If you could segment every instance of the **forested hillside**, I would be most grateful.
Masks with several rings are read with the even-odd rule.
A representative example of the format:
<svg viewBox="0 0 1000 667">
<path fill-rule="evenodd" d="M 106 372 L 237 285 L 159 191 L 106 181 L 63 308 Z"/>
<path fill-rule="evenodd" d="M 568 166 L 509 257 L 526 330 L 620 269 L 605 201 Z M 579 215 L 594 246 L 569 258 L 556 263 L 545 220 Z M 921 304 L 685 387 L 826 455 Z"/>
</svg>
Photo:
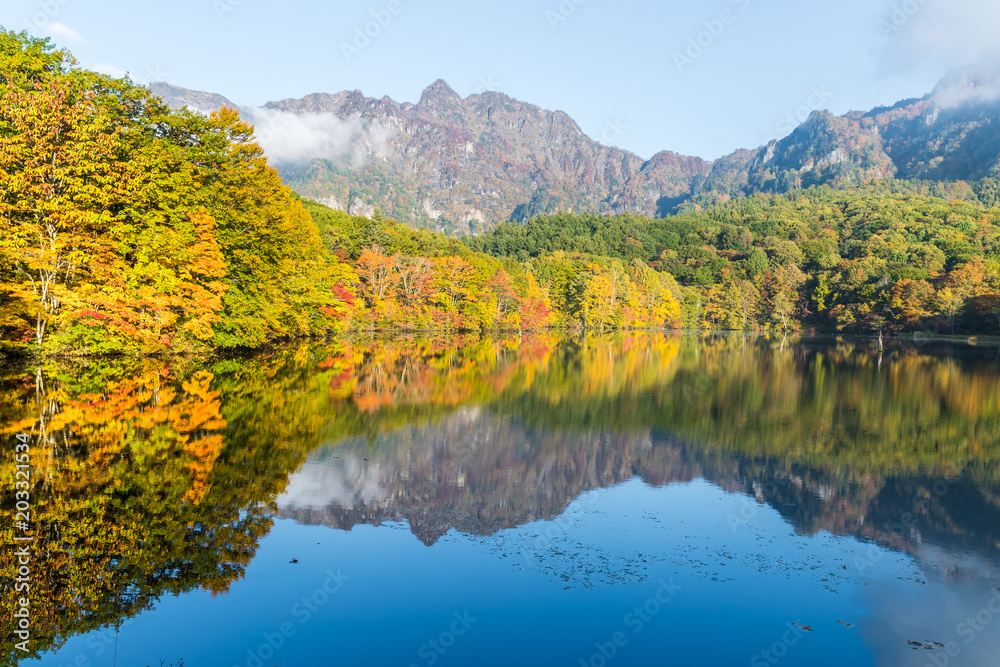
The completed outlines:
<svg viewBox="0 0 1000 667">
<path fill-rule="evenodd" d="M 512 257 L 496 257 L 469 249 L 470 243 L 452 240 L 439 233 L 412 229 L 376 214 L 373 218 L 354 217 L 313 202 L 306 202 L 332 255 L 350 263 L 356 272 L 348 286 L 357 297 L 351 327 L 360 330 L 532 330 L 551 326 L 597 328 L 659 328 L 680 326 L 679 287 L 670 274 L 654 270 L 640 261 L 625 261 L 616 257 L 551 255 L 526 264 Z"/>
<path fill-rule="evenodd" d="M 744 198 L 697 213 L 654 220 L 630 215 L 612 217 L 564 214 L 532 219 L 525 226 L 505 224 L 469 242 L 472 247 L 499 257 L 512 257 L 531 265 L 578 253 L 611 257 L 627 263 L 641 263 L 672 276 L 682 288 L 675 295 L 683 305 L 682 321 L 686 327 L 736 330 L 817 328 L 843 332 L 914 331 L 949 333 L 997 333 L 1000 322 L 1000 210 L 916 195 L 887 194 L 883 184 L 848 192 L 822 187 L 781 195 Z"/>
</svg>

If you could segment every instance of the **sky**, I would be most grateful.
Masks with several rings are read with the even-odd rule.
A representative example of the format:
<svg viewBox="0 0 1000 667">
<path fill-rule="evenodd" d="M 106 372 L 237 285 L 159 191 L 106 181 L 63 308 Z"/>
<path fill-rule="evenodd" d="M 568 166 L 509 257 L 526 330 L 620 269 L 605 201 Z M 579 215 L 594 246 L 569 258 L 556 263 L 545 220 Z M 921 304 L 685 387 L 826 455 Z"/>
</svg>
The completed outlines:
<svg viewBox="0 0 1000 667">
<path fill-rule="evenodd" d="M 786 135 L 814 109 L 838 113 L 887 105 L 928 93 L 949 68 L 1000 55 L 1000 42 L 993 35 L 1000 22 L 1000 3 L 995 0 L 641 0 L 283 0 L 174 0 L 169 3 L 142 3 L 107 0 L 5 0 L 0 6 L 0 26 L 48 37 L 71 51 L 83 67 L 113 74 L 128 74 L 139 83 L 161 80 L 187 88 L 218 93 L 243 106 L 315 93 L 359 89 L 366 95 L 417 103 L 422 90 L 440 77 L 464 97 L 488 89 L 570 115 L 591 138 L 648 157 L 663 149 L 713 160 L 738 148 L 754 148 Z"/>
</svg>

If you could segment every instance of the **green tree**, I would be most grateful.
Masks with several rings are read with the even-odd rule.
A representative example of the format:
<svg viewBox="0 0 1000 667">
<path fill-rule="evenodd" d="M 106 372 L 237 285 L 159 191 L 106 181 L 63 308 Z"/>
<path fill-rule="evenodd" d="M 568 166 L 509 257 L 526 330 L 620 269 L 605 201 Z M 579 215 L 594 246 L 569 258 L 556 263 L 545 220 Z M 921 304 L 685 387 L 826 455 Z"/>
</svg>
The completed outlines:
<svg viewBox="0 0 1000 667">
<path fill-rule="evenodd" d="M 751 252 L 747 260 L 747 273 L 752 279 L 756 279 L 765 273 L 770 267 L 770 263 L 768 259 L 767 254 L 764 250 L 758 247 Z"/>
</svg>

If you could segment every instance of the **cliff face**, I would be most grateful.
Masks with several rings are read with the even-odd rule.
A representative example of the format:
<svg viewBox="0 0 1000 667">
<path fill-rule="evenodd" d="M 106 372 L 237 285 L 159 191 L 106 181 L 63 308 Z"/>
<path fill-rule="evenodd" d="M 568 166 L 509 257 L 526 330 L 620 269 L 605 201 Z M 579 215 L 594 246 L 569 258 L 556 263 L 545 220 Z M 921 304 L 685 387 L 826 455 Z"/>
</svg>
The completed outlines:
<svg viewBox="0 0 1000 667">
<path fill-rule="evenodd" d="M 503 220 L 522 220 L 535 215 L 567 211 L 660 216 L 701 194 L 706 201 L 820 185 L 852 187 L 871 180 L 899 178 L 945 181 L 983 179 L 1000 173 L 1000 68 L 953 71 L 928 96 L 865 112 L 852 112 L 840 117 L 818 110 L 788 136 L 751 151 L 742 149 L 713 163 L 663 150 L 648 160 L 589 138 L 563 111 L 548 111 L 497 92 L 485 92 L 462 98 L 440 79 L 425 90 L 417 104 L 365 97 L 360 91 L 310 95 L 241 109 L 287 183 L 303 195 L 353 214 L 370 215 L 377 206 L 386 215 L 411 225 L 455 232 L 475 231 Z M 187 106 L 205 113 L 234 104 L 223 97 L 159 83 L 150 88 L 173 106 Z"/>
<path fill-rule="evenodd" d="M 300 193 L 338 209 L 365 216 L 379 206 L 386 215 L 414 225 L 465 231 L 502 220 L 558 211 L 636 212 L 655 216 L 663 198 L 675 198 L 691 191 L 695 177 L 708 174 L 709 162 L 665 152 L 647 161 L 628 151 L 605 146 L 589 138 L 569 116 L 559 111 L 547 111 L 496 92 L 486 92 L 463 99 L 441 80 L 426 88 L 417 104 L 365 97 L 360 91 L 320 94 L 268 103 L 261 109 L 242 108 L 243 115 L 256 126 L 263 143 L 280 147 L 269 152 L 285 181 Z M 152 90 L 171 104 L 209 112 L 229 103 L 225 98 L 156 83 Z M 318 144 L 296 156 L 285 145 L 311 140 Z"/>
<path fill-rule="evenodd" d="M 368 151 L 367 161 L 348 171 L 322 159 L 299 170 L 285 168 L 286 180 L 301 193 L 354 213 L 366 205 L 383 207 L 383 212 L 402 221 L 463 231 L 500 220 L 523 219 L 536 214 L 569 210 L 611 213 L 627 211 L 655 214 L 659 198 L 690 192 L 694 176 L 705 172 L 708 164 L 697 158 L 656 159 L 646 162 L 634 154 L 592 141 L 566 113 L 547 111 L 493 91 L 462 99 L 442 80 L 425 89 L 418 104 L 399 104 L 388 98 L 377 100 L 363 97 L 359 92 L 315 96 L 269 104 L 267 108 L 290 113 L 330 113 L 341 119 L 358 118 L 365 128 L 383 128 L 383 145 Z"/>
<path fill-rule="evenodd" d="M 851 112 L 838 118 L 826 112 L 816 112 L 788 137 L 771 143 L 760 150 L 751 164 L 746 195 L 756 191 L 780 191 L 817 184 L 849 187 L 871 180 L 895 178 L 941 181 L 976 180 L 1000 174 L 1000 67 L 980 65 L 948 73 L 929 95 L 866 112 Z"/>
<path fill-rule="evenodd" d="M 879 129 L 872 124 L 845 117 L 836 117 L 827 112 L 815 112 L 784 140 L 770 142 L 749 162 L 748 177 L 748 189 L 752 191 L 783 191 L 824 184 L 840 187 L 854 186 L 870 180 L 892 177 L 896 170 L 892 160 L 885 150 Z"/>
</svg>

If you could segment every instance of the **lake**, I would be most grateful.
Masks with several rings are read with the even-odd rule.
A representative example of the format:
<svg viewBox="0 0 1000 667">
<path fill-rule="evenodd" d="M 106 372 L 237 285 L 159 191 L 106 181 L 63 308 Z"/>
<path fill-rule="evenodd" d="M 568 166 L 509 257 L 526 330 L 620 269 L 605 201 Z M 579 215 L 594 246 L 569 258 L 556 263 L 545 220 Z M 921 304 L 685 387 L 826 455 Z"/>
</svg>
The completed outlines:
<svg viewBox="0 0 1000 667">
<path fill-rule="evenodd" d="M 884 352 L 871 340 L 631 334 L 610 336 L 407 339 L 288 346 L 255 356 L 211 359 L 130 359 L 3 369 L 0 402 L 4 447 L 4 623 L 15 630 L 17 550 L 28 546 L 30 637 L 27 654 L 6 642 L 9 663 L 58 667 L 183 665 L 187 667 L 426 666 L 834 665 L 904 667 L 998 664 L 1000 652 L 1000 368 L 997 345 L 964 341 L 888 341 Z M 15 524 L 15 451 L 30 455 L 30 525 Z"/>
</svg>

